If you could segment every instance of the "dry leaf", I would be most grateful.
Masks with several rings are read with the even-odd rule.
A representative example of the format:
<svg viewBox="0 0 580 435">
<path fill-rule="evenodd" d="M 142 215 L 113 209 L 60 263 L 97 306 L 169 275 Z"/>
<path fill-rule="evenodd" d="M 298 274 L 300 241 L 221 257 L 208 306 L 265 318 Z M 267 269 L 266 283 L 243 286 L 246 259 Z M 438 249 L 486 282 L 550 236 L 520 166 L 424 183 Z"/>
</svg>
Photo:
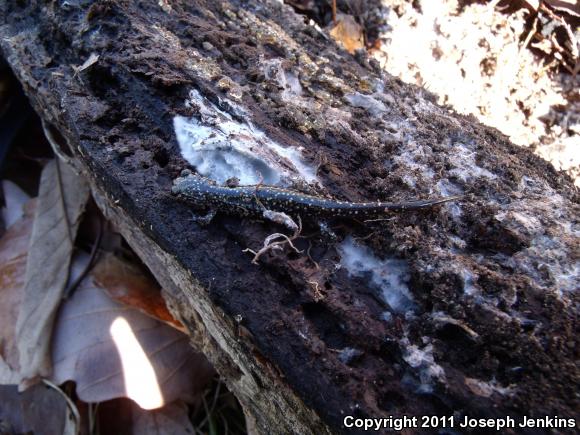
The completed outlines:
<svg viewBox="0 0 580 435">
<path fill-rule="evenodd" d="M 17 185 L 11 181 L 7 180 L 2 180 L 2 185 L 4 196 L 5 206 L 2 210 L 2 216 L 5 224 L 5 228 L 9 228 L 13 223 L 17 221 L 22 217 L 24 212 L 23 208 L 30 198 L 31 197 Z"/>
<path fill-rule="evenodd" d="M 358 49 L 364 48 L 364 42 L 363 29 L 355 20 L 351 15 L 339 14 L 337 17 L 337 23 L 330 31 L 331 37 L 336 41 L 342 44 L 347 51 L 352 54 Z"/>
<path fill-rule="evenodd" d="M 576 16 L 576 17 L 580 17 L 580 2 L 577 0 L 545 0 L 545 2 L 557 10 L 569 13 Z"/>
<path fill-rule="evenodd" d="M 539 7 L 540 0 L 523 0 L 525 1 L 531 10 L 537 11 Z"/>
<path fill-rule="evenodd" d="M 145 409 L 155 409 L 178 399 L 194 401 L 212 375 L 213 370 L 203 355 L 195 352 L 189 344 L 188 336 L 138 311 L 115 302 L 101 289 L 97 288 L 90 276 L 81 283 L 71 298 L 62 305 L 54 332 L 52 355 L 54 367 L 53 381 L 58 384 L 71 380 L 77 383 L 77 394 L 80 399 L 88 403 L 100 402 L 119 397 L 128 397 Z"/>
<path fill-rule="evenodd" d="M 171 315 L 161 294 L 161 289 L 157 282 L 153 280 L 134 265 L 110 254 L 103 257 L 94 268 L 92 274 L 96 283 L 107 292 L 110 297 L 119 302 L 137 309 L 180 330 L 185 332 L 183 325 Z"/>
<path fill-rule="evenodd" d="M 29 242 L 32 231 L 34 213 L 37 200 L 33 199 L 24 206 L 24 216 L 10 227 L 0 240 L 0 356 L 2 360 L 2 369 L 0 369 L 0 384 L 14 384 L 19 382 L 19 369 L 18 352 L 15 341 L 15 326 L 22 299 L 26 268 L 26 264 Z"/>
<path fill-rule="evenodd" d="M 144 411 L 134 404 L 132 410 L 133 424 L 132 433 L 136 435 L 144 434 L 151 435 L 190 435 L 195 433 L 194 428 L 189 418 L 187 405 L 183 402 L 175 402 L 157 410 L 149 411 Z"/>
<path fill-rule="evenodd" d="M 54 318 L 62 297 L 68 277 L 68 272 L 74 239 L 82 212 L 88 199 L 89 188 L 85 180 L 64 163 L 58 162 L 61 171 L 62 189 L 57 170 L 57 160 L 52 160 L 43 168 L 36 211 L 28 255 L 23 299 L 16 326 L 16 337 L 20 360 L 21 384 L 24 388 L 34 382 L 38 377 L 50 374 L 49 345 Z M 63 201 L 66 208 L 66 220 L 63 208 Z"/>
<path fill-rule="evenodd" d="M 65 400 L 58 392 L 39 384 L 20 394 L 16 385 L 0 386 L 0 431 L 4 434 L 66 434 L 75 433 L 70 430 L 71 415 Z"/>
</svg>

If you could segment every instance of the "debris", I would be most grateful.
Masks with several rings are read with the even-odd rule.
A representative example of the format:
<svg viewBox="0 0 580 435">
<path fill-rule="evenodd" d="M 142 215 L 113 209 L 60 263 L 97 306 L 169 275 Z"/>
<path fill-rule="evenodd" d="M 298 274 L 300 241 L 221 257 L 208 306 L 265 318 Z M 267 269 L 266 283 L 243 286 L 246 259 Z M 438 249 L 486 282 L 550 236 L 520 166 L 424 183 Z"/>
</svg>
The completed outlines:
<svg viewBox="0 0 580 435">
<path fill-rule="evenodd" d="M 23 302 L 18 317 L 16 328 L 16 336 L 20 358 L 22 382 L 21 387 L 25 387 L 36 381 L 38 376 L 50 375 L 49 345 L 54 319 L 69 277 L 69 266 L 73 250 L 74 238 L 89 195 L 89 186 L 84 178 L 75 174 L 71 168 L 56 159 L 48 163 L 42 174 L 34 224 L 28 253 Z"/>
<path fill-rule="evenodd" d="M 338 14 L 335 25 L 331 29 L 329 33 L 334 40 L 342 44 L 343 46 L 349 53 L 354 54 L 357 49 L 364 49 L 364 38 L 363 29 L 356 21 L 353 16 L 345 14 Z"/>
<path fill-rule="evenodd" d="M 94 53 L 91 53 L 91 55 L 85 61 L 82 65 L 78 66 L 72 65 L 72 67 L 76 75 L 92 66 L 93 65 L 99 60 L 100 56 Z"/>
</svg>

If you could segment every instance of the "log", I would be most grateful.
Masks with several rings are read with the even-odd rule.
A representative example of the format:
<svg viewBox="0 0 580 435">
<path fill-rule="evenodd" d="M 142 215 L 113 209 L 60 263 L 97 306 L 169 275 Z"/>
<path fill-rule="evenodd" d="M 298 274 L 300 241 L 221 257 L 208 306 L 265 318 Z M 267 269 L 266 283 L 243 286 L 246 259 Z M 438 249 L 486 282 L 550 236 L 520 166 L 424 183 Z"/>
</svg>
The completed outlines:
<svg viewBox="0 0 580 435">
<path fill-rule="evenodd" d="M 161 283 L 172 312 L 188 326 L 193 344 L 209 357 L 259 433 L 336 433 L 364 431 L 345 427 L 345 417 L 416 417 L 432 415 L 453 419 L 438 423 L 456 426 L 466 416 L 474 418 L 573 417 L 578 406 L 577 321 L 579 193 L 569 178 L 530 152 L 513 145 L 500 133 L 436 104 L 430 94 L 381 72 L 364 54 L 349 55 L 286 6 L 274 1 L 143 0 L 4 1 L 0 7 L 0 48 L 63 157 L 72 161 L 89 179 L 98 204 Z M 310 176 L 310 191 L 349 201 L 399 200 L 460 194 L 465 200 L 420 212 L 393 214 L 383 221 L 339 220 L 328 223 L 334 232 L 325 235 L 305 213 L 303 237 L 295 241 L 300 254 L 287 247 L 262 255 L 255 266 L 245 248 L 258 249 L 268 235 L 282 230 L 272 222 L 220 214 L 207 227 L 191 221 L 191 208 L 170 196 L 172 181 L 184 167 L 204 172 L 207 154 L 190 152 L 203 131 L 206 146 L 221 138 L 223 143 L 207 153 L 226 152 L 248 160 L 247 143 L 255 162 L 265 162 L 263 177 L 283 183 Z"/>
</svg>

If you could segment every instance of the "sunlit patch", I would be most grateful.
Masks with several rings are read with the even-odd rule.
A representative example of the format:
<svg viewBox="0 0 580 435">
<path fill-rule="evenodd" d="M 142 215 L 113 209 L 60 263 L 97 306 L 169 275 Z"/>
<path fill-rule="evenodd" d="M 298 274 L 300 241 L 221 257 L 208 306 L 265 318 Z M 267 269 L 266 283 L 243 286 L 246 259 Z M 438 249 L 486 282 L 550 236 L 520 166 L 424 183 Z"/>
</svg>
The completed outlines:
<svg viewBox="0 0 580 435">
<path fill-rule="evenodd" d="M 155 409 L 164 405 L 164 401 L 154 369 L 146 354 L 126 319 L 122 317 L 117 317 L 110 326 L 110 334 L 117 348 L 121 361 L 127 396 L 133 400 L 143 409 Z"/>
</svg>

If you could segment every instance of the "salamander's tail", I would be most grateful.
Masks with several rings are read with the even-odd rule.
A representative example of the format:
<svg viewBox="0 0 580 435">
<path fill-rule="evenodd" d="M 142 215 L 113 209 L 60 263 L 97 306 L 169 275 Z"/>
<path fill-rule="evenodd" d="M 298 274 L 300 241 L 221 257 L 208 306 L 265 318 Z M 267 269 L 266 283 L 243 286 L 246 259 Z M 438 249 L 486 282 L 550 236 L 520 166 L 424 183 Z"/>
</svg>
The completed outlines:
<svg viewBox="0 0 580 435">
<path fill-rule="evenodd" d="M 440 198 L 431 199 L 427 200 L 417 200 L 405 202 L 397 203 L 385 203 L 380 205 L 385 207 L 384 208 L 385 211 L 399 210 L 410 210 L 426 208 L 434 206 L 440 204 L 448 202 L 458 201 L 464 198 L 464 196 L 460 195 L 457 196 L 452 196 Z"/>
</svg>

